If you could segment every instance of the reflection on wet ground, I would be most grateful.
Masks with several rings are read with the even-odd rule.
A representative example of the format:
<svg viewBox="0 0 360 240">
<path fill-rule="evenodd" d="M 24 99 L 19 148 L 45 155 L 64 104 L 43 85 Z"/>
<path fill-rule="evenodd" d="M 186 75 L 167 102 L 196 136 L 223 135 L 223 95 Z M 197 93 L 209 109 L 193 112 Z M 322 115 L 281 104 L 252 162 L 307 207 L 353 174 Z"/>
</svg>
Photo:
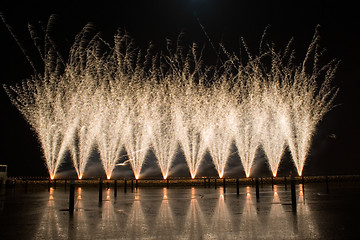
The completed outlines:
<svg viewBox="0 0 360 240">
<path fill-rule="evenodd" d="M 297 212 L 292 211 L 290 190 L 285 190 L 284 185 L 266 186 L 260 188 L 260 199 L 256 200 L 255 187 L 248 186 L 240 188 L 240 195 L 238 196 L 235 188 L 228 187 L 225 194 L 222 188 L 140 188 L 130 192 L 124 193 L 118 190 L 117 197 L 114 197 L 113 190 L 104 188 L 103 195 L 103 201 L 99 204 L 97 188 L 83 186 L 75 189 L 75 211 L 72 217 L 68 211 L 69 191 L 61 188 L 46 190 L 33 190 L 29 189 L 26 193 L 20 189 L 0 189 L 0 239 L 357 239 L 359 230 L 360 214 L 359 200 L 360 196 L 360 185 L 343 183 L 333 185 L 331 191 L 327 193 L 324 184 L 307 184 L 304 189 L 301 184 L 296 186 L 297 194 Z"/>
</svg>

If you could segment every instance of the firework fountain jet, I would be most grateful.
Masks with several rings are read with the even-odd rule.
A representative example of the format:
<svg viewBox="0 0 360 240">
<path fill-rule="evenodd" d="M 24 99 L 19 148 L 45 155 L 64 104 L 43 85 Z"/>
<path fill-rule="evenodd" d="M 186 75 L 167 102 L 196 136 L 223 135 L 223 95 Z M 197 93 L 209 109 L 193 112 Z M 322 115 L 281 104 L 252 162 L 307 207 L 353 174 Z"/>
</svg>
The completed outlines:
<svg viewBox="0 0 360 240">
<path fill-rule="evenodd" d="M 185 159 L 188 165 L 190 173 L 192 178 L 195 178 L 198 169 L 205 153 L 206 153 L 206 149 L 209 138 L 205 129 L 205 124 L 204 119 L 208 119 L 206 116 L 205 106 L 199 94 L 202 94 L 201 89 L 191 83 L 186 84 L 183 90 L 175 101 L 174 105 L 175 121 L 175 126 L 177 138 L 185 155 Z"/>
<path fill-rule="evenodd" d="M 124 130 L 124 142 L 125 148 L 129 156 L 131 165 L 136 179 L 140 178 L 140 172 L 148 150 L 150 146 L 151 141 L 151 137 L 152 131 L 150 122 L 152 121 L 149 110 L 148 105 L 148 92 L 145 91 L 146 88 L 141 88 L 136 90 L 139 92 L 132 94 L 131 105 L 132 107 L 129 112 L 125 119 Z"/>
<path fill-rule="evenodd" d="M 264 114 L 262 110 L 259 95 L 261 94 L 258 83 L 254 81 L 255 82 L 243 82 L 241 83 L 239 99 L 240 103 L 240 106 L 238 106 L 237 111 L 238 120 L 237 129 L 235 132 L 235 143 L 238 150 L 241 161 L 245 171 L 246 177 L 250 177 L 251 168 L 258 148 L 260 143 L 261 129 L 263 125 L 264 119 Z"/>
<path fill-rule="evenodd" d="M 329 63 L 323 66 L 320 66 L 319 59 L 321 52 L 319 52 L 317 44 L 319 40 L 318 34 L 315 34 L 314 38 L 308 49 L 308 51 L 302 65 L 298 67 L 292 67 L 293 71 L 292 73 L 293 79 L 291 88 L 289 88 L 289 93 L 287 101 L 290 112 L 289 116 L 291 123 L 291 130 L 287 131 L 287 142 L 289 146 L 293 160 L 297 169 L 299 176 L 301 176 L 305 162 L 310 149 L 312 137 L 315 133 L 316 127 L 323 117 L 332 107 L 332 103 L 336 95 L 338 90 L 331 87 L 331 82 L 334 78 L 338 63 L 333 60 Z M 317 82 L 320 77 L 322 79 L 322 83 L 319 87 Z M 314 55 L 312 65 L 310 57 L 312 53 Z"/>
<path fill-rule="evenodd" d="M 277 86 L 270 86 L 274 89 L 262 97 L 263 101 L 263 105 L 266 110 L 261 135 L 261 145 L 267 157 L 270 168 L 274 177 L 276 177 L 278 168 L 280 161 L 285 149 L 286 143 L 286 138 L 284 132 L 285 128 L 284 127 L 287 123 L 283 110 L 283 104 L 281 101 L 281 96 L 278 91 Z"/>
<path fill-rule="evenodd" d="M 234 134 L 236 131 L 237 121 L 235 99 L 232 94 L 229 94 L 231 86 L 227 80 L 228 79 L 222 79 L 214 84 L 212 91 L 209 95 L 209 100 L 208 109 L 210 113 L 209 115 L 207 127 L 204 132 L 210 136 L 207 142 L 209 151 L 212 157 L 216 169 L 220 178 L 224 177 L 224 172 L 227 161 L 231 153 L 231 148 L 234 138 Z"/>
<path fill-rule="evenodd" d="M 175 121 L 172 106 L 173 99 L 171 99 L 172 94 L 168 94 L 167 90 L 170 88 L 170 83 L 166 82 L 155 85 L 154 88 L 158 90 L 154 93 L 154 98 L 150 106 L 150 111 L 151 119 L 154 119 L 156 121 L 151 121 L 152 137 L 151 135 L 152 148 L 156 157 L 164 179 L 168 177 L 171 166 L 176 152 L 178 148 L 178 143 L 175 132 Z"/>
<path fill-rule="evenodd" d="M 192 178 L 195 178 L 197 171 L 204 156 L 208 145 L 209 136 L 206 130 L 207 124 L 207 119 L 209 119 L 207 105 L 207 89 L 205 85 L 206 74 L 203 70 L 201 60 L 201 55 L 199 56 L 196 44 L 193 44 L 189 51 L 185 55 L 182 51 L 182 48 L 177 48 L 174 55 L 170 50 L 168 60 L 170 67 L 170 75 L 173 82 L 172 86 L 175 92 L 171 91 L 171 93 L 175 93 L 172 111 L 174 115 L 174 125 L 177 139 L 179 142 L 185 157 Z"/>
<path fill-rule="evenodd" d="M 93 31 L 92 25 L 88 24 L 83 29 L 75 38 L 75 40 L 70 51 L 68 62 L 65 66 L 64 75 L 66 79 L 65 94 L 71 95 L 71 101 L 67 103 L 70 107 L 64 116 L 67 116 L 66 121 L 69 126 L 73 134 L 71 144 L 68 146 L 78 178 L 81 179 L 83 176 L 87 162 L 91 154 L 94 149 L 96 137 L 99 133 L 102 113 L 103 109 L 100 106 L 100 97 L 103 93 L 98 87 L 98 78 L 103 76 L 102 71 L 103 71 L 101 58 L 96 54 L 99 46 L 98 36 L 91 34 Z"/>
<path fill-rule="evenodd" d="M 90 155 L 96 148 L 99 153 L 107 178 L 111 178 L 111 174 L 118 163 L 121 150 L 125 149 L 136 179 L 140 178 L 140 172 L 149 150 L 154 152 L 164 178 L 168 177 L 174 157 L 180 146 L 184 154 L 192 178 L 196 177 L 197 172 L 205 153 L 209 151 L 219 176 L 223 177 L 232 144 L 235 144 L 247 177 L 251 175 L 251 168 L 258 148 L 262 147 L 267 157 L 271 171 L 275 177 L 281 158 L 287 145 L 299 174 L 301 176 L 316 126 L 330 108 L 337 90 L 330 87 L 337 65 L 334 61 L 320 67 L 319 62 L 318 32 L 316 32 L 303 62 L 299 65 L 294 64 L 294 55 L 290 48 L 290 42 L 283 53 L 276 52 L 272 46 L 253 57 L 244 45 L 249 56 L 245 63 L 222 48 L 227 58 L 219 68 L 203 65 L 202 56 L 194 43 L 187 52 L 183 46 L 177 46 L 175 52 L 169 50 L 167 54 L 152 54 L 149 49 L 144 58 L 127 34 L 117 33 L 114 38 L 114 46 L 103 40 L 99 34 L 93 34 L 93 26 L 87 25 L 76 37 L 66 62 L 62 59 L 49 35 L 51 31 L 46 30 L 44 40 L 45 49 L 40 47 L 39 38 L 33 26 L 28 27 L 44 63 L 44 71 L 41 75 L 35 70 L 33 77 L 16 86 L 3 86 L 11 100 L 36 132 L 42 148 L 50 177 L 54 178 L 66 152 L 70 152 L 78 178 L 82 178 Z M 48 26 L 52 26 L 51 17 Z"/>
<path fill-rule="evenodd" d="M 120 153 L 123 148 L 123 142 L 122 138 L 124 129 L 124 123 L 127 111 L 126 107 L 127 105 L 127 96 L 122 94 L 118 95 L 123 91 L 118 84 L 110 83 L 108 86 L 102 86 L 103 90 L 106 94 L 99 96 L 100 100 L 100 109 L 102 109 L 102 114 L 100 124 L 100 131 L 97 136 L 97 148 L 99 152 L 102 164 L 106 174 L 107 178 L 110 179 L 119 157 Z"/>
<path fill-rule="evenodd" d="M 61 163 L 63 157 L 72 140 L 73 131 L 64 117 L 70 108 L 67 104 L 71 97 L 66 91 L 67 83 L 65 78 L 61 73 L 64 62 L 52 44 L 50 44 L 50 31 L 49 26 L 51 26 L 54 18 L 50 17 L 47 29 L 42 37 L 38 35 L 33 26 L 29 24 L 29 31 L 34 43 L 38 48 L 41 57 L 44 63 L 43 75 L 39 74 L 34 67 L 35 66 L 14 34 L 11 28 L 6 22 L 3 16 L 1 16 L 3 21 L 25 54 L 34 70 L 34 74 L 31 79 L 27 79 L 21 84 L 17 84 L 13 86 L 3 86 L 12 102 L 18 109 L 34 130 L 36 132 L 42 148 L 46 164 L 51 179 L 53 179 Z M 44 44 L 43 48 L 38 47 L 42 39 Z"/>
</svg>

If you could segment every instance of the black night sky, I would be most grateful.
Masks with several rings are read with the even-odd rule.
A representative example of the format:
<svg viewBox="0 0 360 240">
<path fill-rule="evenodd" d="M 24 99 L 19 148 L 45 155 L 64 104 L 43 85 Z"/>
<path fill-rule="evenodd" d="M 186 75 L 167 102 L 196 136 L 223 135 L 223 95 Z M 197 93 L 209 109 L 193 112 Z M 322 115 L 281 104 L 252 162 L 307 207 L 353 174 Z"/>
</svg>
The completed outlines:
<svg viewBox="0 0 360 240">
<path fill-rule="evenodd" d="M 334 58 L 341 60 L 333 85 L 341 90 L 335 100 L 336 107 L 323 118 L 314 137 L 308 161 L 304 169 L 304 175 L 341 174 L 360 174 L 360 160 L 358 152 L 360 144 L 360 116 L 359 112 L 360 94 L 360 25 L 356 2 L 346 1 L 262 1 L 245 0 L 229 1 L 204 0 L 120 1 L 116 4 L 106 1 L 83 2 L 75 1 L 55 1 L 59 4 L 36 3 L 38 1 L 27 1 L 23 5 L 18 1 L 9 1 L 3 0 L 0 4 L 0 9 L 18 37 L 32 57 L 41 66 L 37 52 L 32 43 L 27 30 L 27 22 L 35 24 L 39 21 L 46 22 L 51 14 L 57 14 L 57 23 L 54 27 L 54 38 L 65 56 L 75 35 L 87 22 L 92 22 L 103 35 L 106 40 L 110 41 L 117 28 L 126 29 L 140 48 L 146 49 L 151 40 L 159 50 L 165 46 L 165 38 L 175 39 L 182 30 L 187 40 L 197 42 L 200 46 L 204 45 L 209 53 L 209 64 L 212 64 L 212 49 L 198 22 L 197 17 L 205 28 L 207 33 L 214 43 L 223 42 L 226 47 L 234 51 L 238 51 L 240 37 L 244 37 L 251 50 L 257 52 L 261 36 L 265 28 L 269 25 L 268 38 L 276 44 L 278 48 L 284 48 L 290 38 L 294 37 L 294 46 L 298 60 L 302 60 L 314 33 L 315 27 L 320 23 L 321 46 L 327 49 L 323 58 L 324 63 Z M 34 133 L 1 89 L 0 94 L 0 109 L 1 115 L 0 136 L 1 140 L 0 151 L 0 164 L 7 164 L 9 175 L 14 176 L 47 175 L 41 149 Z M 30 65 L 2 22 L 0 25 L 0 84 L 16 84 L 33 73 Z"/>
</svg>

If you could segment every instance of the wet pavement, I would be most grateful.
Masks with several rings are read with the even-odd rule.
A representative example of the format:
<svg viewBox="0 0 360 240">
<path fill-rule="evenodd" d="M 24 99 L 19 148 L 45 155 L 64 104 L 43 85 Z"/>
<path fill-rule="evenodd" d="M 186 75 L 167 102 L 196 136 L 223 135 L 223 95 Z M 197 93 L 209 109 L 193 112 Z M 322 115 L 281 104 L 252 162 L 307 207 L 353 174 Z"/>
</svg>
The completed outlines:
<svg viewBox="0 0 360 240">
<path fill-rule="evenodd" d="M 83 186 L 75 188 L 75 209 L 73 215 L 69 215 L 69 188 L 59 187 L 55 189 L 32 189 L 30 185 L 26 193 L 24 188 L 8 189 L 0 189 L 0 239 L 359 239 L 360 231 L 360 184 L 332 183 L 328 193 L 325 184 L 305 184 L 304 192 L 301 184 L 296 186 L 297 209 L 294 213 L 291 203 L 290 187 L 286 190 L 284 185 L 266 186 L 260 187 L 260 200 L 256 199 L 255 186 L 240 186 L 240 194 L 236 195 L 236 187 L 227 187 L 225 193 L 223 188 L 206 188 L 202 187 L 184 188 L 139 188 L 125 192 L 119 187 L 115 198 L 113 188 L 103 190 L 103 201 L 99 203 L 99 193 L 96 187 Z"/>
</svg>

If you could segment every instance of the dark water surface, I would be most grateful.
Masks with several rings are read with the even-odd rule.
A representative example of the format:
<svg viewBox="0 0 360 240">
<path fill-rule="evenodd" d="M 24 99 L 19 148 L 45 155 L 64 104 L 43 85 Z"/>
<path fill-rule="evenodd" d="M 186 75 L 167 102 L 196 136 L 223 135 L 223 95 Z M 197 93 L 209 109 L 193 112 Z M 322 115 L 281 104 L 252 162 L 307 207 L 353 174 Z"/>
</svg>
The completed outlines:
<svg viewBox="0 0 360 240">
<path fill-rule="evenodd" d="M 286 191 L 284 185 L 266 186 L 260 188 L 260 200 L 256 200 L 255 187 L 247 186 L 240 187 L 240 195 L 237 196 L 235 188 L 229 186 L 224 194 L 223 188 L 206 188 L 202 187 L 184 188 L 141 188 L 125 193 L 119 187 L 116 199 L 112 188 L 103 190 L 103 201 L 99 205 L 97 188 L 84 186 L 75 188 L 75 210 L 73 216 L 68 213 L 69 190 L 59 186 L 55 189 L 32 189 L 30 185 L 26 193 L 23 188 L 9 189 L 0 189 L 0 239 L 360 239 L 360 184 L 339 183 L 330 184 L 330 192 L 326 191 L 325 184 L 305 184 L 305 191 L 302 191 L 302 185 L 296 185 L 297 195 L 297 211 L 293 212 L 291 202 L 290 185 Z"/>
</svg>

